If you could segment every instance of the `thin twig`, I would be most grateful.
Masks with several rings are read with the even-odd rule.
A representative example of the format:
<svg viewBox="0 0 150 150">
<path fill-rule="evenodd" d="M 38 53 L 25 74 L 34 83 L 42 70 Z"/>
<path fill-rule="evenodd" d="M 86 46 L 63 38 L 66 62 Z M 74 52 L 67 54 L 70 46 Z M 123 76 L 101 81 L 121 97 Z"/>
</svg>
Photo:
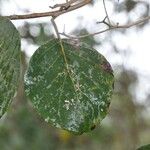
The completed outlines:
<svg viewBox="0 0 150 150">
<path fill-rule="evenodd" d="M 103 0 L 103 4 L 106 16 L 107 19 L 110 26 L 111 26 L 111 22 L 109 18 L 109 17 L 106 6 L 105 1 L 106 0 Z"/>
<path fill-rule="evenodd" d="M 108 26 L 109 28 L 113 26 L 105 21 L 107 20 L 105 19 L 109 18 L 107 16 L 101 21 L 95 23 L 100 24 L 101 23 L 102 25 L 102 23 Z"/>
<path fill-rule="evenodd" d="M 57 26 L 54 19 L 56 18 L 52 17 L 51 20 L 52 23 L 55 30 L 56 34 L 59 40 L 60 38 L 61 40 L 60 36 Z"/>
<path fill-rule="evenodd" d="M 57 8 L 61 8 L 59 9 L 63 8 L 66 9 L 70 7 L 71 5 L 76 3 L 77 2 L 79 1 L 77 0 L 69 0 L 71 1 L 66 1 L 66 3 L 57 4 L 53 6 L 48 6 L 53 9 Z"/>
<path fill-rule="evenodd" d="M 69 7 L 69 8 L 65 10 L 66 9 L 62 10 L 61 9 L 59 10 L 46 12 L 38 13 L 34 13 L 22 15 L 17 15 L 3 16 L 6 17 L 12 20 L 27 19 L 35 18 L 44 17 L 50 16 L 54 17 L 58 17 L 58 16 L 71 11 L 75 10 L 88 4 L 93 0 L 83 0 L 85 1 L 81 1 L 81 2 Z"/>
<path fill-rule="evenodd" d="M 146 16 L 148 17 L 143 18 L 131 23 L 124 25 L 117 26 L 115 27 L 122 28 L 129 28 L 133 26 L 141 24 L 149 20 L 150 20 L 150 16 Z"/>
<path fill-rule="evenodd" d="M 43 17 L 52 16 L 54 18 L 58 17 L 58 16 L 63 14 L 77 9 L 86 5 L 87 4 L 88 4 L 93 0 L 84 0 L 80 2 L 76 4 L 76 2 L 73 6 L 72 4 L 69 8 L 62 10 L 61 9 L 59 10 L 54 11 L 39 13 L 34 13 L 22 15 L 17 15 L 3 16 L 6 17 L 12 20 L 27 19 Z M 144 18 L 138 20 L 134 22 L 124 25 L 118 25 L 118 24 L 114 26 L 115 25 L 111 25 L 108 15 L 105 4 L 105 1 L 103 0 L 104 4 L 105 11 L 107 16 L 106 16 L 109 22 L 107 25 L 109 28 L 106 29 L 101 31 L 89 34 L 78 36 L 78 37 L 67 35 L 64 33 L 59 33 L 57 34 L 56 32 L 57 35 L 60 34 L 73 39 L 77 39 L 84 38 L 88 36 L 92 36 L 106 32 L 111 30 L 125 28 L 129 28 L 136 25 L 143 23 L 146 21 L 150 20 L 150 16 L 148 16 Z M 67 3 L 70 1 L 65 2 Z M 75 3 L 76 0 L 74 0 Z M 105 19 L 103 22 L 104 23 Z M 105 23 L 106 25 L 106 22 Z"/>
<path fill-rule="evenodd" d="M 94 33 L 87 34 L 79 36 L 74 36 L 68 35 L 64 33 L 58 33 L 69 38 L 74 39 L 79 39 L 84 38 L 90 36 L 94 36 L 102 33 L 116 29 L 124 29 L 132 27 L 136 25 L 138 25 L 144 23 L 146 21 L 150 20 L 150 16 L 146 16 L 148 17 L 143 18 L 131 23 L 124 25 L 118 25 L 112 26 L 104 30 L 99 31 Z"/>
</svg>

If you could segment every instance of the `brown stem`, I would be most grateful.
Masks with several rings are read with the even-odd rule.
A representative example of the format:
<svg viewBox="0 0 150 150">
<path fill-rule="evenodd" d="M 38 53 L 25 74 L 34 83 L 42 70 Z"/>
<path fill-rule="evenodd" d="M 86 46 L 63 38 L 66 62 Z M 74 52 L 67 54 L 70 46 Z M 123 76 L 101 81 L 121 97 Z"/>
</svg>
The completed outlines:
<svg viewBox="0 0 150 150">
<path fill-rule="evenodd" d="M 150 20 L 150 16 L 146 16 L 148 17 L 143 18 L 131 23 L 124 25 L 113 25 L 115 26 L 112 25 L 108 28 L 107 29 L 92 33 L 79 36 L 71 36 L 64 33 L 58 33 L 69 38 L 75 39 L 79 39 L 84 38 L 90 36 L 94 36 L 102 33 L 116 29 L 123 29 L 124 27 L 124 29 L 132 27 L 143 23 L 149 20 Z"/>
<path fill-rule="evenodd" d="M 58 17 L 58 16 L 63 14 L 77 9 L 84 6 L 92 1 L 90 0 L 85 0 L 81 1 L 81 2 L 69 7 L 69 8 L 65 10 L 61 10 L 61 9 L 59 10 L 47 12 L 39 13 L 34 13 L 22 15 L 17 15 L 3 16 L 6 17 L 12 20 L 27 19 L 35 18 L 44 17 L 51 16 L 55 18 Z"/>
</svg>

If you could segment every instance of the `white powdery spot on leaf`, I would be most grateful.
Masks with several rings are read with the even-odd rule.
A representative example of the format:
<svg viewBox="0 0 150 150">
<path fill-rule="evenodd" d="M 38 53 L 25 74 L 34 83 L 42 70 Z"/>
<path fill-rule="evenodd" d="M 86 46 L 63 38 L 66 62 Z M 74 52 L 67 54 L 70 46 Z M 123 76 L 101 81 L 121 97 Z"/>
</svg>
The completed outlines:
<svg viewBox="0 0 150 150">
<path fill-rule="evenodd" d="M 103 112 L 104 111 L 101 107 L 100 111 Z"/>
<path fill-rule="evenodd" d="M 50 83 L 47 87 L 46 85 L 46 89 L 50 89 L 52 85 Z"/>
<path fill-rule="evenodd" d="M 50 118 L 48 117 L 44 119 L 46 120 L 44 121 L 49 122 Z"/>
</svg>

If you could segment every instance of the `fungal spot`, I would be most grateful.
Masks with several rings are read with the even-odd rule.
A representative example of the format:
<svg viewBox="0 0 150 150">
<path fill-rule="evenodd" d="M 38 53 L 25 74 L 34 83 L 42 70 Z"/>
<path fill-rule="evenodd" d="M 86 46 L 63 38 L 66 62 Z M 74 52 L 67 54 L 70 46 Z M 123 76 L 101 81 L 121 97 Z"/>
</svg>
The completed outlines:
<svg viewBox="0 0 150 150">
<path fill-rule="evenodd" d="M 65 100 L 65 103 L 69 103 L 69 101 L 67 100 Z"/>
<path fill-rule="evenodd" d="M 47 122 L 51 119 L 48 117 L 44 120 Z"/>
<path fill-rule="evenodd" d="M 69 100 L 65 100 L 64 103 L 65 101 L 64 107 L 67 109 L 65 110 L 69 110 L 70 103 Z"/>
<path fill-rule="evenodd" d="M 37 80 L 35 76 L 33 79 L 33 81 L 36 81 Z"/>
<path fill-rule="evenodd" d="M 104 106 L 105 104 L 104 100 L 103 102 L 102 100 L 101 105 Z"/>
<path fill-rule="evenodd" d="M 94 125 L 89 129 L 94 130 L 96 127 L 96 125 Z"/>
<path fill-rule="evenodd" d="M 53 122 L 55 122 L 57 120 L 55 119 L 49 119 Z"/>
<path fill-rule="evenodd" d="M 49 84 L 46 88 L 46 89 L 50 89 L 51 88 L 51 84 Z"/>
<path fill-rule="evenodd" d="M 75 67 L 79 67 L 79 63 L 75 60 L 73 63 L 74 68 Z"/>
<path fill-rule="evenodd" d="M 105 71 L 109 73 L 113 74 L 113 71 L 110 64 L 108 63 L 105 63 L 101 64 L 101 66 L 103 69 Z"/>
</svg>

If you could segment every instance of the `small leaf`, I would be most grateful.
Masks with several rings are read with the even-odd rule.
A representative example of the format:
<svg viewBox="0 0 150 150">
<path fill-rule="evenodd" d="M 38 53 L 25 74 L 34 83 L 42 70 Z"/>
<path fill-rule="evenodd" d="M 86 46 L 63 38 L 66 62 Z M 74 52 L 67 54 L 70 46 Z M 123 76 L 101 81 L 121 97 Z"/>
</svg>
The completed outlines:
<svg viewBox="0 0 150 150">
<path fill-rule="evenodd" d="M 137 149 L 138 150 L 150 150 L 150 144 L 146 145 L 145 145 Z"/>
<path fill-rule="evenodd" d="M 18 80 L 20 71 L 20 38 L 19 34 L 17 30 L 11 22 L 11 21 L 6 18 L 2 17 L 0 17 L 0 117 L 5 113 L 8 108 L 8 107 L 11 102 L 16 90 L 18 85 Z"/>
<path fill-rule="evenodd" d="M 29 98 L 40 115 L 44 118 L 46 122 L 52 123 L 56 127 L 64 129 L 77 134 L 82 134 L 83 132 L 87 132 L 95 128 L 106 115 L 108 110 L 113 89 L 114 78 L 112 70 L 110 65 L 105 58 L 94 49 L 88 48 L 84 45 L 77 47 L 68 43 L 65 39 L 61 43 L 58 39 L 54 39 L 43 45 L 35 52 L 30 61 L 28 70 L 25 76 L 25 90 L 26 94 Z"/>
</svg>

